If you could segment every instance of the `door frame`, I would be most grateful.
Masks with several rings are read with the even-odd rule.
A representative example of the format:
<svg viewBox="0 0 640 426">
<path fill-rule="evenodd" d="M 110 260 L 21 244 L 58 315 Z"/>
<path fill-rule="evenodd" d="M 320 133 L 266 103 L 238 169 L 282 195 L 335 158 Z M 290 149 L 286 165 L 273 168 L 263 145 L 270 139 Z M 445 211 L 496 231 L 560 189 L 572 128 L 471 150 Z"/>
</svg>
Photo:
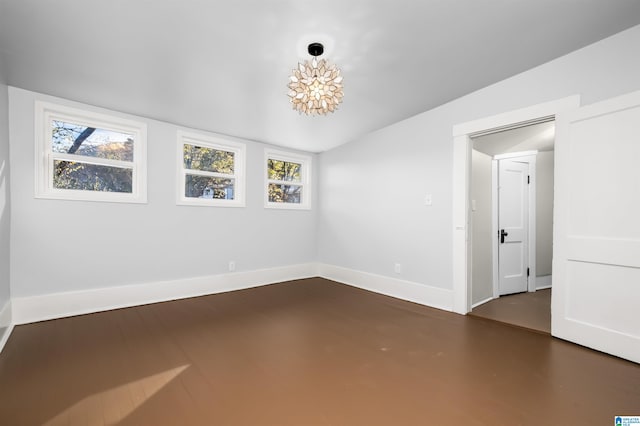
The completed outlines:
<svg viewBox="0 0 640 426">
<path fill-rule="evenodd" d="M 453 227 L 452 231 L 453 241 L 452 273 L 453 283 L 453 311 L 460 314 L 465 314 L 471 311 L 471 258 L 470 205 L 470 187 L 472 138 L 480 135 L 536 123 L 554 118 L 559 113 L 578 108 L 580 104 L 580 95 L 575 95 L 523 108 L 472 121 L 454 125 L 452 130 L 453 140 Z M 563 167 L 556 159 L 555 168 Z"/>
<path fill-rule="evenodd" d="M 495 155 L 492 160 L 492 236 L 493 240 L 492 249 L 493 289 L 493 299 L 500 297 L 499 288 L 499 240 L 498 236 L 499 228 L 498 171 L 498 161 L 505 159 L 514 159 L 518 158 L 525 159 L 529 166 L 529 170 L 530 182 L 528 190 L 528 264 L 530 274 L 527 278 L 527 292 L 536 292 L 536 183 L 536 160 L 538 152 L 537 150 Z M 469 285 L 471 291 L 472 282 Z"/>
</svg>

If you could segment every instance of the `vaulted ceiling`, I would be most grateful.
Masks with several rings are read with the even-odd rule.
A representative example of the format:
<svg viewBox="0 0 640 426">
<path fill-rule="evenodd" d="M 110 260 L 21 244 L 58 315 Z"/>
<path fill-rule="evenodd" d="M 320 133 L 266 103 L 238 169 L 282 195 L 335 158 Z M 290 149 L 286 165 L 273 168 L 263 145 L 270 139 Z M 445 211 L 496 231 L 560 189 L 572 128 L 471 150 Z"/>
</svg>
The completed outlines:
<svg viewBox="0 0 640 426">
<path fill-rule="evenodd" d="M 539 123 L 473 138 L 473 149 L 484 153 L 491 156 L 502 154 L 534 150 L 541 151 L 553 151 L 555 139 L 555 121 L 546 121 L 548 122 Z"/>
<path fill-rule="evenodd" d="M 0 72 L 6 84 L 190 127 L 313 152 L 321 152 L 531 68 L 640 23 L 640 0 L 315 0 L 117 0 L 103 1 L 69 0 L 0 0 Z M 299 60 L 307 59 L 306 46 L 315 40 L 326 44 L 324 57 L 339 65 L 343 73 L 345 100 L 336 113 L 325 116 L 303 116 L 292 110 L 287 97 L 288 76 Z"/>
</svg>

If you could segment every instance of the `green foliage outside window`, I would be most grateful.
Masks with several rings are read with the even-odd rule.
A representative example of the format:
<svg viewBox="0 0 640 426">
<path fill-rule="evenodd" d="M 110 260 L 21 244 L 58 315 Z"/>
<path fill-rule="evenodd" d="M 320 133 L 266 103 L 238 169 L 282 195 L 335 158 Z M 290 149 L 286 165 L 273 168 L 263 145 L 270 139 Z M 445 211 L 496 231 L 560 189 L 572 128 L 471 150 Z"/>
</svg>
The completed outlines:
<svg viewBox="0 0 640 426">
<path fill-rule="evenodd" d="M 268 190 L 269 202 L 282 203 L 294 203 L 298 204 L 301 203 L 301 197 L 302 187 L 295 185 L 285 185 L 269 183 Z"/>
<path fill-rule="evenodd" d="M 288 182 L 301 182 L 302 177 L 300 172 L 303 164 L 272 159 L 268 159 L 268 179 Z M 269 202 L 282 203 L 301 203 L 301 198 L 302 186 L 296 185 L 270 183 L 268 186 L 268 196 Z"/>
<path fill-rule="evenodd" d="M 65 153 L 80 156 L 125 161 L 129 162 L 133 161 L 133 150 L 134 142 L 131 136 L 127 134 L 60 121 L 52 120 L 52 152 L 57 153 Z M 133 173 L 131 168 L 92 164 L 78 161 L 54 160 L 53 183 L 54 188 L 80 190 L 131 193 Z"/>
<path fill-rule="evenodd" d="M 280 160 L 268 159 L 268 178 L 273 180 L 299 182 L 301 181 L 301 172 L 302 164 L 298 163 L 282 161 Z"/>
<path fill-rule="evenodd" d="M 230 175 L 234 175 L 235 156 L 233 152 L 198 146 L 188 144 L 184 144 L 183 149 L 183 160 L 185 169 L 224 174 Z M 234 199 L 234 190 L 235 180 L 229 177 L 207 176 L 187 174 L 185 177 L 185 197 L 192 198 L 227 199 Z"/>
<path fill-rule="evenodd" d="M 132 193 L 132 169 L 105 166 L 66 161 L 54 160 L 54 177 L 53 182 L 54 188 L 80 190 L 111 192 Z"/>
<path fill-rule="evenodd" d="M 184 144 L 183 152 L 184 166 L 187 169 L 229 174 L 234 174 L 234 153 L 217 149 Z"/>
</svg>

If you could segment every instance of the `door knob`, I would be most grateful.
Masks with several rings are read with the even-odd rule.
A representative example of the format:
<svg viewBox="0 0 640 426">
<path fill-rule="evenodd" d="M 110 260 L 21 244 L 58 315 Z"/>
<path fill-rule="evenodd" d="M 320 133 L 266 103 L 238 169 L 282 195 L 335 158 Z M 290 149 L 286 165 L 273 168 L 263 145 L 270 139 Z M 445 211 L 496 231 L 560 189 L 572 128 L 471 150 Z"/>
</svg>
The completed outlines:
<svg viewBox="0 0 640 426">
<path fill-rule="evenodd" d="M 508 236 L 508 232 L 505 232 L 505 231 L 503 228 L 500 232 L 500 242 L 503 243 L 504 243 L 505 237 Z"/>
</svg>

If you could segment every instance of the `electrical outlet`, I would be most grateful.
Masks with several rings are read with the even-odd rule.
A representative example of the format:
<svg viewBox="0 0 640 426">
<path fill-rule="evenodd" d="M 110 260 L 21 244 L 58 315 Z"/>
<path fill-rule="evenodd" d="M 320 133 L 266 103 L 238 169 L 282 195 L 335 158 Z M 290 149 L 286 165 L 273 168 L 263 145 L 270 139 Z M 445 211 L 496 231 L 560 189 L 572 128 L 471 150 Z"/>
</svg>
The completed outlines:
<svg viewBox="0 0 640 426">
<path fill-rule="evenodd" d="M 433 205 L 432 204 L 432 195 L 430 194 L 426 194 L 424 198 L 424 205 L 429 206 Z"/>
<path fill-rule="evenodd" d="M 400 274 L 402 273 L 402 265 L 399 263 L 395 263 L 394 268 L 395 273 Z"/>
<path fill-rule="evenodd" d="M 236 266 L 235 261 L 229 261 L 228 266 L 229 273 L 230 272 L 234 272 L 236 268 Z"/>
</svg>

